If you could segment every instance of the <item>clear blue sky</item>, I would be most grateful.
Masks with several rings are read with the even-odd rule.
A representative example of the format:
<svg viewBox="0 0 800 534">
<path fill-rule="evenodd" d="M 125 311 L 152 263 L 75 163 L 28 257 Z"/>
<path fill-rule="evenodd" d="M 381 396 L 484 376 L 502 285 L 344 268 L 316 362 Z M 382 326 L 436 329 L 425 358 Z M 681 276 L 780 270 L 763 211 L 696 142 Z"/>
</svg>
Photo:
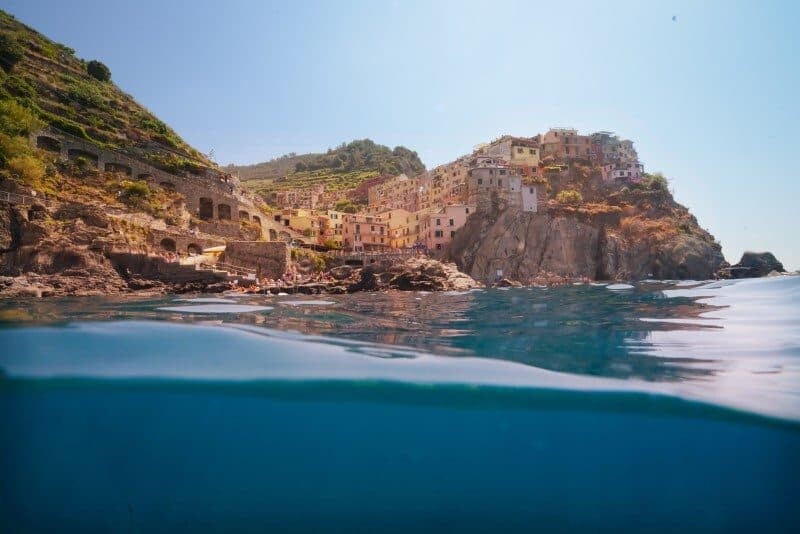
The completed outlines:
<svg viewBox="0 0 800 534">
<path fill-rule="evenodd" d="M 187 141 L 205 153 L 213 147 L 218 163 L 254 163 L 288 152 L 320 151 L 352 139 L 368 137 L 386 145 L 404 145 L 416 150 L 429 168 L 469 152 L 474 145 L 502 134 L 531 135 L 553 126 L 573 126 L 584 132 L 610 130 L 634 140 L 647 171 L 661 171 L 670 178 L 675 194 L 722 243 L 727 258 L 735 263 L 744 249 L 772 250 L 789 268 L 800 268 L 800 239 L 796 231 L 800 197 L 800 165 L 797 158 L 800 73 L 800 2 L 649 2 L 572 2 L 296 1 L 70 1 L 3 0 L 3 8 L 50 37 L 75 48 L 79 57 L 100 59 L 110 66 L 115 82 L 177 130 Z"/>
</svg>

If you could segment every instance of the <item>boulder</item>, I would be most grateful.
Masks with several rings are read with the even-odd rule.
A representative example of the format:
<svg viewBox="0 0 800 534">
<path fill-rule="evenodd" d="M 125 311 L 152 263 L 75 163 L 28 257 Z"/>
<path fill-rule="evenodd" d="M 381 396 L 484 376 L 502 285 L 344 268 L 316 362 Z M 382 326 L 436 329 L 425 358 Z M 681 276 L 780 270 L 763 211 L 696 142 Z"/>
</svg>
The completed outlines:
<svg viewBox="0 0 800 534">
<path fill-rule="evenodd" d="M 775 271 L 781 273 L 785 272 L 783 265 L 771 252 L 745 252 L 739 262 L 735 265 L 731 267 L 731 277 L 736 278 L 751 278 L 767 276 L 770 272 Z"/>
</svg>

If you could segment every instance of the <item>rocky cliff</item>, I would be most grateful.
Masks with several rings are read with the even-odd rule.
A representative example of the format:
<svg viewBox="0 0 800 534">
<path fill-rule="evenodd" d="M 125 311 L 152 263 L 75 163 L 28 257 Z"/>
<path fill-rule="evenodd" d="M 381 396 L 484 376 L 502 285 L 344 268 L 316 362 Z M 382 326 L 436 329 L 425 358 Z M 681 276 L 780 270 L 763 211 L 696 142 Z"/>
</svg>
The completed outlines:
<svg viewBox="0 0 800 534">
<path fill-rule="evenodd" d="M 648 278 L 675 279 L 707 279 L 714 275 L 724 260 L 720 246 L 708 233 L 698 227 L 694 218 L 678 205 L 662 206 L 663 213 L 645 213 L 642 205 L 605 206 L 602 210 L 562 208 L 551 203 L 550 207 L 537 213 L 526 213 L 514 208 L 501 209 L 496 207 L 488 211 L 474 214 L 456 235 L 448 253 L 462 271 L 483 282 L 493 282 L 500 276 L 525 283 L 549 283 L 584 278 L 599 280 L 632 280 Z"/>
</svg>

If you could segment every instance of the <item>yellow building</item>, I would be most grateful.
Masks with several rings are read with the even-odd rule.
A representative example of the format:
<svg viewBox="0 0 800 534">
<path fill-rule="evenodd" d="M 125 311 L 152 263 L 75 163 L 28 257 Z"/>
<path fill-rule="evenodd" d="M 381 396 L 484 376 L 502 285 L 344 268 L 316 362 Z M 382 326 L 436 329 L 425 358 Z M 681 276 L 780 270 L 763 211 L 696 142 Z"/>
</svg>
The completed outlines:
<svg viewBox="0 0 800 534">
<path fill-rule="evenodd" d="M 524 166 L 535 167 L 539 165 L 540 159 L 540 147 L 538 142 L 529 141 L 518 139 L 514 139 L 511 144 L 510 162 L 512 166 Z"/>
</svg>

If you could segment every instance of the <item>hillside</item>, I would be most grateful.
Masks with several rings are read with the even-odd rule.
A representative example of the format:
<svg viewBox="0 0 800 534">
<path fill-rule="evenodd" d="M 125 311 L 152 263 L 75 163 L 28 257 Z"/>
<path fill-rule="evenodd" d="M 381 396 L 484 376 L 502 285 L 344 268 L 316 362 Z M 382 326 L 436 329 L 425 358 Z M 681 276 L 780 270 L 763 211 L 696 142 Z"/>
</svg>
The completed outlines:
<svg viewBox="0 0 800 534">
<path fill-rule="evenodd" d="M 349 193 L 353 193 L 364 181 L 383 175 L 395 175 L 403 173 L 413 177 L 425 171 L 425 167 L 416 152 L 401 146 L 391 149 L 386 146 L 377 144 L 368 138 L 341 145 L 322 154 L 288 154 L 266 162 L 245 166 L 229 166 L 224 169 L 237 174 L 248 188 L 266 197 L 275 191 L 306 188 L 323 184 L 328 191 L 345 196 Z"/>
<path fill-rule="evenodd" d="M 30 111 L 42 122 L 63 131 L 107 148 L 121 149 L 133 155 L 146 158 L 157 166 L 169 170 L 194 170 L 201 166 L 213 166 L 205 156 L 187 144 L 169 127 L 111 82 L 112 73 L 102 63 L 78 58 L 70 47 L 52 41 L 41 34 L 19 22 L 7 13 L 0 11 L 0 101 L 14 100 Z"/>
<path fill-rule="evenodd" d="M 273 221 L 264 210 L 264 204 L 242 189 L 235 177 L 225 173 L 111 81 L 111 71 L 99 61 L 78 59 L 69 47 L 55 43 L 0 10 L 0 292 L 37 295 L 105 294 L 152 288 L 163 291 L 201 280 L 201 287 L 226 276 L 209 269 L 196 269 L 192 261 L 204 249 L 238 241 L 252 242 L 267 238 L 288 240 L 296 236 Z M 273 245 L 258 245 L 262 251 Z"/>
</svg>

